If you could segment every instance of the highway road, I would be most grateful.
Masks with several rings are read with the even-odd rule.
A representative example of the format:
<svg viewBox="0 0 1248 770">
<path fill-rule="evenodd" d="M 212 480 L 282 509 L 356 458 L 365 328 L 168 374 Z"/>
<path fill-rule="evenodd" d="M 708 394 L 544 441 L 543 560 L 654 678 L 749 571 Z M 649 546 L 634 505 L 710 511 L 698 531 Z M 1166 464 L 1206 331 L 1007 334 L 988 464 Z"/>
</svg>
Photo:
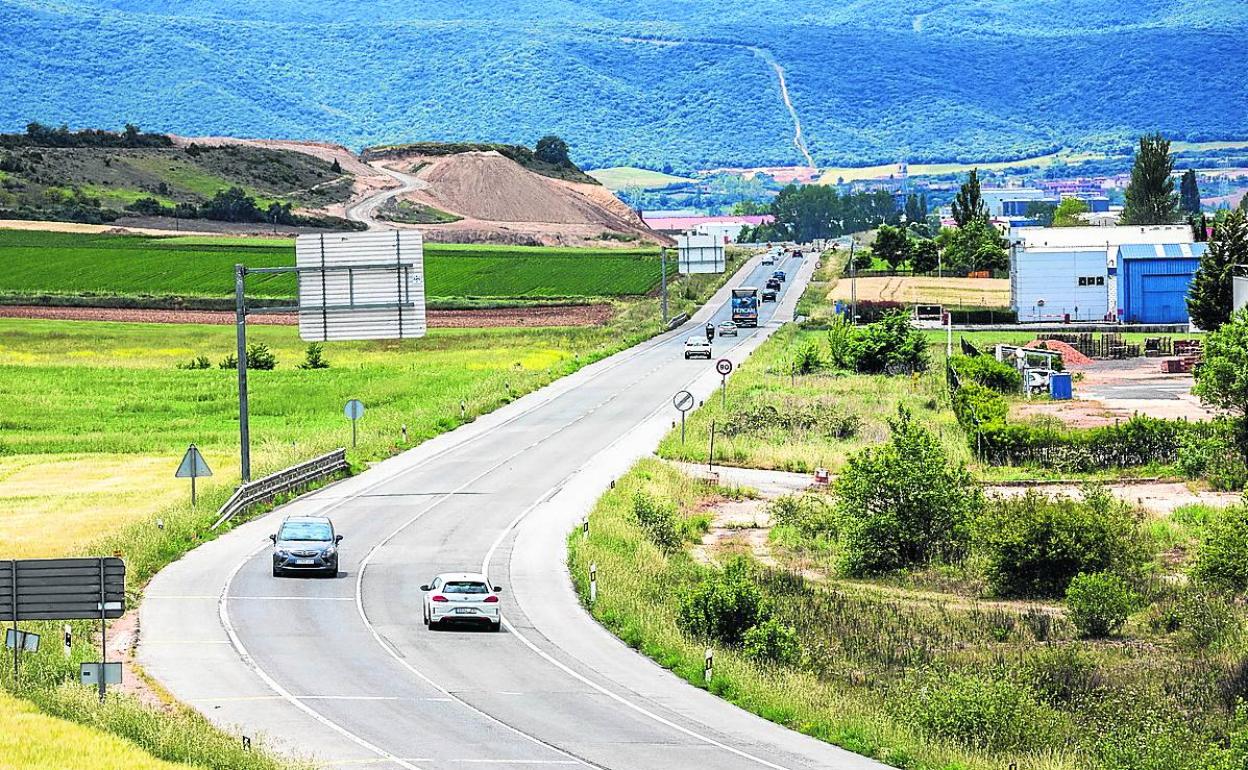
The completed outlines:
<svg viewBox="0 0 1248 770">
<path fill-rule="evenodd" d="M 709 318 L 717 322 L 728 316 L 726 287 L 686 326 L 583 369 L 486 416 L 205 544 L 157 575 L 141 607 L 140 663 L 173 694 L 223 725 L 234 725 L 250 736 L 264 735 L 279 749 L 311 757 L 321 767 L 438 768 L 594 767 L 614 770 L 880 768 L 876 763 L 759 719 L 671 675 L 614 639 L 580 608 L 565 570 L 565 535 L 614 476 L 655 446 L 675 415 L 670 398 L 686 387 L 705 399 L 720 382 L 712 362 L 683 360 L 682 342 Z M 423 626 L 420 585 L 439 572 L 483 569 L 503 588 L 504 631 L 430 631 Z M 284 513 L 327 512 L 344 536 L 338 580 L 271 578 L 268 537 Z M 734 340 L 715 339 L 715 355 L 741 360 L 788 316 L 814 265 L 810 258 L 783 265 L 791 277 L 778 304 L 762 305 L 762 326 Z M 728 283 L 760 286 L 771 269 L 754 260 Z"/>
</svg>

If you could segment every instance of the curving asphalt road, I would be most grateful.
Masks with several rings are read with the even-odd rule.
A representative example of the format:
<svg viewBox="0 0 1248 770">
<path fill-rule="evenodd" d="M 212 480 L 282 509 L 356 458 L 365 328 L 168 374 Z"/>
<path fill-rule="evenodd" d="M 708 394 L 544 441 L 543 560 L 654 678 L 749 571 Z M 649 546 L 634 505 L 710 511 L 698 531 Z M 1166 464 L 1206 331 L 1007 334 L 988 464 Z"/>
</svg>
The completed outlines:
<svg viewBox="0 0 1248 770">
<path fill-rule="evenodd" d="M 371 229 L 395 229 L 394 223 L 376 219 L 375 215 L 379 207 L 388 200 L 406 193 L 427 188 L 427 183 L 413 175 L 408 174 L 383 166 L 379 163 L 372 163 L 371 166 L 379 172 L 393 178 L 399 183 L 397 187 L 386 188 L 346 207 L 344 214 L 347 220 L 361 222 Z"/>
<path fill-rule="evenodd" d="M 726 318 L 727 287 L 684 327 L 585 368 L 489 415 L 207 543 L 156 576 L 141 607 L 140 663 L 174 694 L 221 724 L 238 726 L 248 735 L 264 734 L 281 749 L 310 757 L 321 767 L 466 768 L 594 767 L 614 770 L 882 768 L 875 763 L 760 719 L 683 682 L 627 648 L 583 613 L 571 588 L 564 561 L 567 533 L 614 477 L 654 447 L 675 416 L 669 398 L 684 387 L 705 399 L 720 382 L 711 362 L 682 360 L 681 345 L 707 321 Z M 503 588 L 504 632 L 428 631 L 422 624 L 420 584 L 439 571 L 483 569 Z M 271 578 L 267 540 L 282 513 L 328 512 L 345 538 L 341 552 L 343 575 L 337 580 Z M 790 277 L 779 305 L 763 305 L 763 327 L 715 344 L 715 354 L 740 361 L 791 313 L 815 260 L 787 263 Z M 761 284 L 769 271 L 754 259 L 728 285 Z"/>
</svg>

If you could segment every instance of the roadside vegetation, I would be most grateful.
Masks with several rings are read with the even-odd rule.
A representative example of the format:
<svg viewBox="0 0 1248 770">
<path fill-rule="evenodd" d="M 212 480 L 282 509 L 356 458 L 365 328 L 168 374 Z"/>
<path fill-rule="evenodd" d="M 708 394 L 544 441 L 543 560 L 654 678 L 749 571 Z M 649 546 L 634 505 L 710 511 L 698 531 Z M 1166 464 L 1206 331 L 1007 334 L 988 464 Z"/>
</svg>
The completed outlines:
<svg viewBox="0 0 1248 770">
<path fill-rule="evenodd" d="M 578 531 L 569 536 L 569 568 L 586 605 L 588 564 L 597 564 L 598 597 L 589 612 L 629 644 L 689 681 L 774 721 L 905 769 L 1036 767 L 1052 770 L 1227 770 L 1248 764 L 1248 503 L 1151 509 L 1101 484 L 1142 475 L 1189 481 L 1194 489 L 1244 488 L 1248 369 L 1242 359 L 1248 315 L 1238 315 L 1205 341 L 1206 363 L 1197 373 L 1195 393 L 1227 416 L 1204 424 L 1139 416 L 1105 428 L 1074 428 L 1008 418 L 1021 386 L 1017 371 L 986 356 L 945 355 L 945 333 L 916 331 L 894 316 L 857 328 L 837 324 L 826 310 L 830 287 L 816 283 L 800 303 L 809 321 L 779 329 L 729 378 L 726 409 L 717 392 L 690 415 L 684 444 L 677 427 L 662 440 L 658 458 L 641 461 L 597 503 L 586 538 Z M 830 484 L 768 497 L 687 475 L 674 461 L 799 471 L 831 469 Z M 1032 333 L 979 332 L 962 335 L 975 344 L 1032 342 Z M 1061 478 L 1076 491 L 1055 492 L 1030 482 Z M 714 679 L 703 682 L 703 654 L 714 648 Z M 715 425 L 714 457 L 708 458 L 711 424 Z M 984 491 L 985 481 L 1014 484 Z"/>
</svg>

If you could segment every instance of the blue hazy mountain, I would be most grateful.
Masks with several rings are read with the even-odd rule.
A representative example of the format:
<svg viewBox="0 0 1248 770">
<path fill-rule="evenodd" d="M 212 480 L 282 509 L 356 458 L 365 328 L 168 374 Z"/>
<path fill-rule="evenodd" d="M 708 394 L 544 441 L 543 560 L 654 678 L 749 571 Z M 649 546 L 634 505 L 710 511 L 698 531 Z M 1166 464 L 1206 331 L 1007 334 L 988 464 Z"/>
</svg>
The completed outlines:
<svg viewBox="0 0 1248 770">
<path fill-rule="evenodd" d="M 1248 3 L 1183 0 L 874 0 L 720 0 L 463 0 L 336 2 L 317 0 L 222 3 L 205 0 L 0 0 L 0 130 L 19 130 L 27 121 L 111 128 L 131 121 L 150 131 L 338 141 L 353 147 L 417 140 L 531 142 L 552 131 L 570 141 L 576 161 L 588 167 L 623 164 L 682 170 L 721 165 L 794 165 L 802 162 L 773 63 L 781 67 L 810 151 L 819 164 L 865 164 L 898 160 L 1006 160 L 1060 149 L 1121 149 L 1142 131 L 1160 130 L 1177 140 L 1248 138 L 1248 60 L 1242 54 Z"/>
</svg>

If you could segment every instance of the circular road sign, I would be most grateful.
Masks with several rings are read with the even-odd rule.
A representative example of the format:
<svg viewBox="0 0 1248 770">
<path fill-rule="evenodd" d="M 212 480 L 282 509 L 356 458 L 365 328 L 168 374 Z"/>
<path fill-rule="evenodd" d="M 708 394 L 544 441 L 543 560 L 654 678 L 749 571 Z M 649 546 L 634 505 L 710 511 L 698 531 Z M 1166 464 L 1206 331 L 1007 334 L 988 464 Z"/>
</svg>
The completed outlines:
<svg viewBox="0 0 1248 770">
<path fill-rule="evenodd" d="M 673 403 L 676 409 L 682 412 L 687 412 L 693 407 L 695 400 L 692 394 L 686 390 L 682 390 L 673 397 Z"/>
<path fill-rule="evenodd" d="M 733 363 L 727 359 L 719 359 L 716 364 L 716 368 L 717 372 L 724 376 L 728 375 L 733 369 Z"/>
<path fill-rule="evenodd" d="M 357 420 L 361 418 L 364 412 L 364 406 L 360 400 L 352 399 L 347 402 L 344 410 L 345 416 L 351 420 Z"/>
</svg>

